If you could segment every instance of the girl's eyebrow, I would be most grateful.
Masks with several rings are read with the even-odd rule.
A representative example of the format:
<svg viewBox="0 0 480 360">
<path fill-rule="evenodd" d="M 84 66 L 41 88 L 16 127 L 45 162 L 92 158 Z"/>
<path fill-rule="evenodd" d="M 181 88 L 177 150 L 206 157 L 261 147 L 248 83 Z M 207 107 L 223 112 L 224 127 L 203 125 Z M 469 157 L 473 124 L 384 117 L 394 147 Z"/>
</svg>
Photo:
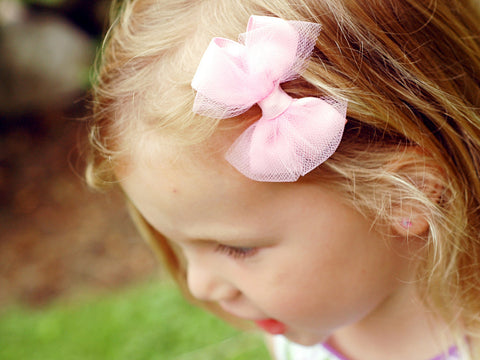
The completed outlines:
<svg viewBox="0 0 480 360">
<path fill-rule="evenodd" d="M 259 241 L 258 240 L 254 238 L 246 238 L 242 237 L 234 238 L 222 237 L 217 239 L 201 237 L 202 238 L 197 238 L 187 239 L 187 242 L 191 244 L 220 244 L 237 245 L 235 244 L 243 245 L 246 243 L 255 242 Z"/>
<path fill-rule="evenodd" d="M 196 237 L 194 238 L 185 238 L 180 240 L 176 239 L 169 239 L 169 241 L 174 243 L 181 248 L 185 246 L 190 247 L 201 248 L 220 245 L 223 245 L 235 247 L 241 247 L 252 246 L 255 244 L 256 248 L 258 243 L 253 240 L 228 239 L 216 239 L 201 237 Z"/>
<path fill-rule="evenodd" d="M 216 243 L 225 242 L 235 242 L 247 238 L 252 238 L 251 234 L 242 234 L 241 231 L 235 231 L 222 229 L 216 230 L 210 228 L 203 231 L 200 229 L 192 229 L 191 233 L 186 231 L 184 241 L 193 243 L 200 242 L 212 242 Z"/>
<path fill-rule="evenodd" d="M 279 237 L 277 229 L 278 227 L 273 224 L 250 224 L 250 223 L 243 226 L 239 226 L 235 224 L 211 224 L 211 226 L 188 227 L 182 230 L 183 235 L 179 242 L 196 243 L 202 242 L 205 243 L 236 244 L 243 245 L 247 243 L 263 244 L 270 243 Z"/>
<path fill-rule="evenodd" d="M 210 243 L 217 244 L 240 245 L 245 245 L 250 243 L 259 245 L 269 243 L 273 240 L 273 236 L 267 236 L 255 234 L 221 234 L 213 236 L 198 236 L 189 238 L 185 238 L 185 242 L 193 244 Z"/>
</svg>

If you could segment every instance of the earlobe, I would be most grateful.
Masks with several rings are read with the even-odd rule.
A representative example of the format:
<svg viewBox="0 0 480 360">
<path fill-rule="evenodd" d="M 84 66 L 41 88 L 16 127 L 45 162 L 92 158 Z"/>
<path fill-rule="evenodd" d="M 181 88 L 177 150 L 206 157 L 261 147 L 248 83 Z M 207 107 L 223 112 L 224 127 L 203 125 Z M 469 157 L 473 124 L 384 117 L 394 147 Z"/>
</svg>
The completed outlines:
<svg viewBox="0 0 480 360">
<path fill-rule="evenodd" d="M 428 219 L 432 213 L 432 208 L 441 202 L 443 187 L 437 182 L 430 180 L 422 182 L 418 189 L 420 191 L 419 195 L 424 195 L 414 199 L 413 197 L 401 202 L 403 203 L 396 211 L 396 223 L 394 227 L 397 233 L 404 236 L 420 236 L 426 234 L 429 228 L 429 224 Z"/>
<path fill-rule="evenodd" d="M 420 236 L 428 232 L 429 226 L 425 216 L 420 214 L 414 215 L 411 211 L 410 215 L 402 217 L 400 216 L 397 220 L 393 225 L 393 227 L 396 233 L 402 236 Z"/>
<path fill-rule="evenodd" d="M 393 218 L 392 226 L 395 232 L 402 236 L 421 236 L 426 234 L 429 229 L 429 223 L 434 212 L 434 207 L 438 206 L 442 200 L 444 189 L 444 181 L 445 175 L 443 170 L 430 158 L 422 151 L 416 148 L 405 150 L 406 157 L 399 161 L 398 166 L 395 170 L 395 173 L 408 181 L 416 189 L 407 190 L 403 192 L 403 196 L 392 210 Z"/>
</svg>

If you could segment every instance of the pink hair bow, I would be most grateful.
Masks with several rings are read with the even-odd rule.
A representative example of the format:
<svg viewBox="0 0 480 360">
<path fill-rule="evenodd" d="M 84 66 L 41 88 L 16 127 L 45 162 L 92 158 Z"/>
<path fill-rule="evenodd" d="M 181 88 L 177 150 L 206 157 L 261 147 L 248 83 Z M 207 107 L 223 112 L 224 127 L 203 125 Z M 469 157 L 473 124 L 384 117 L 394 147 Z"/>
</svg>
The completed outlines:
<svg viewBox="0 0 480 360">
<path fill-rule="evenodd" d="M 308 173 L 329 158 L 336 150 L 341 140 L 346 120 L 346 102 L 327 98 L 316 98 L 312 97 L 293 99 L 280 88 L 281 83 L 298 78 L 312 52 L 321 27 L 319 24 L 296 21 L 287 21 L 272 17 L 251 16 L 246 33 L 239 36 L 239 43 L 224 38 L 214 38 L 204 54 L 192 82 L 192 86 L 197 92 L 193 108 L 194 112 L 205 116 L 222 119 L 236 116 L 246 111 L 255 104 L 259 105 L 262 111 L 262 117 L 243 132 L 226 153 L 225 158 L 245 176 L 257 181 L 280 182 L 291 182 Z"/>
</svg>

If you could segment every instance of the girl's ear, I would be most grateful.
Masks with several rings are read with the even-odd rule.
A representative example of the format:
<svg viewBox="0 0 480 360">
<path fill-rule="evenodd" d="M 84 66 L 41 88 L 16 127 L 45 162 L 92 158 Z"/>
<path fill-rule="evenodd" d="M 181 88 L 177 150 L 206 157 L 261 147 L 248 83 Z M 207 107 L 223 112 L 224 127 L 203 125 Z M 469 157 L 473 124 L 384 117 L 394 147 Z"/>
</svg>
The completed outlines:
<svg viewBox="0 0 480 360">
<path fill-rule="evenodd" d="M 413 148 L 408 150 L 402 155 L 402 159 L 396 165 L 395 173 L 408 181 L 414 187 L 411 193 L 403 195 L 397 203 L 392 208 L 393 229 L 398 235 L 405 236 L 421 236 L 426 234 L 429 229 L 429 220 L 432 216 L 434 208 L 440 203 L 444 189 L 444 182 L 445 176 L 444 172 L 432 158 L 428 157 L 423 151 Z"/>
</svg>

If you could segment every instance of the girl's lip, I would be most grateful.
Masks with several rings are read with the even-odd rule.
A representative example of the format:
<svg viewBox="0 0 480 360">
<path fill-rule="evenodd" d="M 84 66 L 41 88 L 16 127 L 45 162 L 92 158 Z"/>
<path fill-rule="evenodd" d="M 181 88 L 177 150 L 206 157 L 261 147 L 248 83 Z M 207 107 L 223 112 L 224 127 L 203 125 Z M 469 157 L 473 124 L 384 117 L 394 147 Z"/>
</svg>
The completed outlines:
<svg viewBox="0 0 480 360">
<path fill-rule="evenodd" d="M 272 335 L 277 335 L 284 334 L 286 331 L 286 325 L 283 323 L 273 319 L 263 319 L 261 320 L 257 320 L 255 321 L 256 325 Z"/>
</svg>

